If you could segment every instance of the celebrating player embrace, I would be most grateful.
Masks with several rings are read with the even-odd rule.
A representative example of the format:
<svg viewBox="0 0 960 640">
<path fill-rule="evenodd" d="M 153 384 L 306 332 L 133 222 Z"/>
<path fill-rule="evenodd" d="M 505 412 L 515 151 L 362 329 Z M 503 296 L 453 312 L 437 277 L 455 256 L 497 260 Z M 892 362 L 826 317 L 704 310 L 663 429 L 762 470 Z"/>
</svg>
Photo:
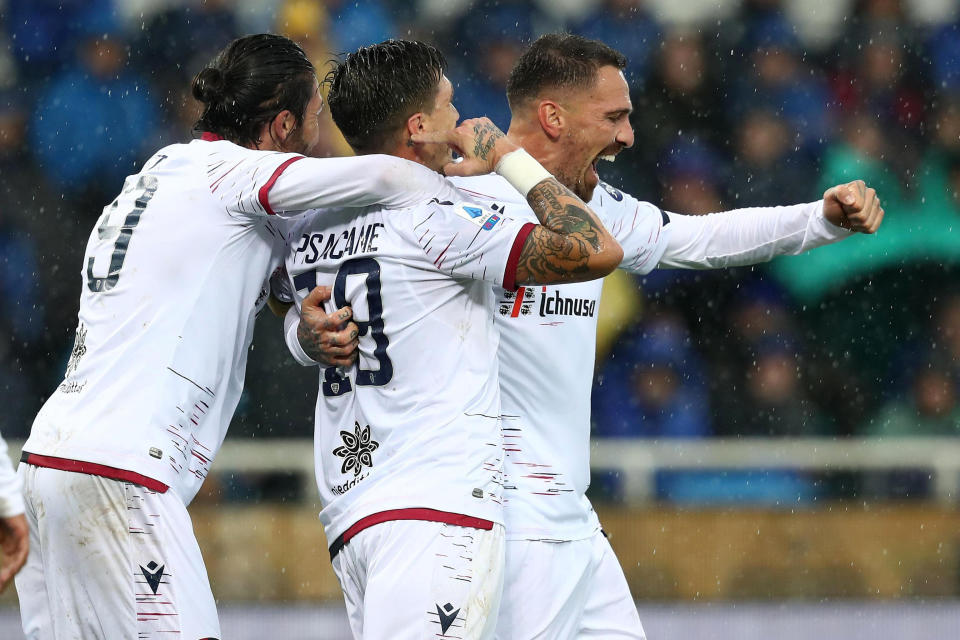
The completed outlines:
<svg viewBox="0 0 960 640">
<path fill-rule="evenodd" d="M 334 568 L 345 594 L 350 624 L 356 638 L 492 638 L 503 577 L 504 534 L 500 390 L 496 361 L 498 335 L 491 319 L 495 304 L 493 286 L 514 290 L 517 285 L 587 281 L 610 273 L 623 258 L 620 248 L 589 208 L 485 119 L 469 120 L 455 128 L 458 115 L 441 53 L 429 45 L 408 41 L 390 41 L 355 51 L 332 71 L 329 99 L 334 120 L 358 153 L 387 152 L 448 173 L 474 170 L 475 159 L 453 164 L 447 145 L 419 145 L 420 135 L 440 133 L 460 151 L 474 145 L 479 159 L 489 156 L 507 185 L 534 215 L 529 222 L 511 218 L 511 208 L 481 206 L 459 195 L 400 210 L 383 207 L 326 209 L 304 215 L 291 226 L 291 248 L 286 263 L 298 304 L 311 305 L 310 292 L 318 285 L 331 286 L 335 306 L 351 305 L 360 338 L 356 366 L 322 368 L 316 412 L 315 457 L 324 524 Z M 309 363 L 300 343 L 292 322 L 287 341 L 302 362 Z"/>
<path fill-rule="evenodd" d="M 318 206 L 407 206 L 435 198 L 445 201 L 457 194 L 439 175 L 413 162 L 386 156 L 334 159 L 311 158 L 321 140 L 318 122 L 323 104 L 313 66 L 295 42 L 265 33 L 234 40 L 193 82 L 193 94 L 205 107 L 197 125 L 203 139 L 165 147 L 154 154 L 106 208 L 90 235 L 83 263 L 80 311 L 75 343 L 64 380 L 37 415 L 18 470 L 24 485 L 31 547 L 27 565 L 16 579 L 24 631 L 29 639 L 68 638 L 218 638 L 220 631 L 214 601 L 186 507 L 200 487 L 223 440 L 241 393 L 255 317 L 267 301 L 271 271 L 282 259 L 284 235 L 275 219 Z M 492 160 L 476 164 L 480 172 L 492 171 Z"/>
<path fill-rule="evenodd" d="M 501 640 L 646 637 L 623 573 L 585 493 L 589 483 L 590 400 L 600 282 L 591 282 L 496 288 L 491 321 L 499 331 L 498 359 L 505 447 L 503 500 L 506 523 L 506 570 L 496 635 Z M 582 200 L 586 201 L 623 249 L 622 269 L 642 275 L 659 266 L 701 269 L 754 264 L 842 240 L 855 232 L 874 233 L 885 215 L 874 190 L 859 181 L 830 188 L 821 201 L 790 206 L 742 209 L 703 216 L 687 216 L 669 212 L 600 182 L 596 164 L 615 155 L 635 142 L 629 120 L 632 107 L 624 75 L 625 57 L 603 43 L 567 34 L 550 34 L 539 39 L 520 57 L 507 86 L 512 118 L 508 134 Z M 500 175 L 454 179 L 463 195 L 480 209 L 503 212 L 531 223 L 539 217 Z M 450 347 L 450 338 L 424 327 L 415 340 L 424 352 L 424 367 L 432 368 L 435 354 Z M 416 134 L 416 141 L 462 146 L 454 133 L 439 131 Z M 426 474 L 448 460 L 425 455 L 421 471 Z M 441 383 L 420 385 L 422 393 L 434 393 Z M 438 601 L 438 618 L 443 621 L 442 603 Z"/>
</svg>

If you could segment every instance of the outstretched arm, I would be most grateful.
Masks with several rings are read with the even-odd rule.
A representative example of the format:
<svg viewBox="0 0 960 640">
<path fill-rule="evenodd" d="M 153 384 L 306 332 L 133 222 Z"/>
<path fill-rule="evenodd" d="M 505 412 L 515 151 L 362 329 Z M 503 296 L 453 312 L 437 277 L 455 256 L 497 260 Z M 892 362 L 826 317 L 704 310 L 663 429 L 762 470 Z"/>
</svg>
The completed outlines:
<svg viewBox="0 0 960 640">
<path fill-rule="evenodd" d="M 805 204 L 780 207 L 747 208 L 700 216 L 691 216 L 669 213 L 667 246 L 659 262 L 660 267 L 702 269 L 750 265 L 767 261 L 779 255 L 794 255 L 841 240 L 856 232 L 874 234 L 882 222 L 884 212 L 874 190 L 859 180 L 827 189 L 821 201 Z"/>
</svg>

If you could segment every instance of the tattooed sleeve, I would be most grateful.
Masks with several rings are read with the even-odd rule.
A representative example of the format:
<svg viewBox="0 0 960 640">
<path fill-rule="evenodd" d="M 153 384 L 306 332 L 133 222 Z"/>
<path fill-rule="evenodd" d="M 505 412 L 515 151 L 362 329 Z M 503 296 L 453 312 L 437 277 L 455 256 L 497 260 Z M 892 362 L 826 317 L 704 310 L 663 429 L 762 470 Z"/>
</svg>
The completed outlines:
<svg viewBox="0 0 960 640">
<path fill-rule="evenodd" d="M 528 193 L 527 200 L 541 222 L 528 237 L 521 254 L 516 277 L 518 283 L 548 283 L 566 280 L 575 281 L 598 277 L 610 271 L 596 272 L 591 259 L 616 244 L 594 214 L 580 199 L 555 179 L 547 179 L 538 184 Z"/>
</svg>

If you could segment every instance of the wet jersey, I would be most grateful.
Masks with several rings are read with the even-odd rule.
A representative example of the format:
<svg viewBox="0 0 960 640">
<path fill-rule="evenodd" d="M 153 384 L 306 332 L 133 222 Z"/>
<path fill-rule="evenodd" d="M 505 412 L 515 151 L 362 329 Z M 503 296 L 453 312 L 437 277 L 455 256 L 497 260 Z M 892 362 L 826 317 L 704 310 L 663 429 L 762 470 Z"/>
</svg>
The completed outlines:
<svg viewBox="0 0 960 640">
<path fill-rule="evenodd" d="M 534 225 L 512 220 L 494 210 L 456 199 L 405 209 L 326 210 L 304 216 L 291 225 L 287 266 L 297 306 L 317 284 L 333 287 L 328 312 L 349 304 L 359 329 L 359 358 L 349 369 L 321 368 L 316 412 L 315 465 L 323 509 L 320 516 L 331 544 L 365 518 L 396 519 L 397 511 L 423 509 L 502 523 L 502 444 L 500 426 L 500 390 L 496 362 L 498 338 L 492 317 L 495 284 L 510 290 L 523 242 Z"/>
<path fill-rule="evenodd" d="M 584 493 L 589 486 L 590 402 L 595 354 L 597 313 L 603 281 L 519 288 L 516 292 L 497 288 L 494 320 L 501 333 L 499 355 L 505 452 L 505 509 L 508 539 L 569 540 L 586 538 L 598 529 L 599 521 Z M 624 256 L 620 267 L 637 274 L 647 273 L 657 266 L 700 268 L 753 264 L 783 253 L 794 253 L 842 238 L 849 233 L 824 221 L 818 204 L 761 209 L 746 209 L 705 216 L 686 216 L 668 213 L 601 182 L 589 204 L 622 247 Z M 453 180 L 465 194 L 523 220 L 537 219 L 524 200 L 498 175 Z"/>
<path fill-rule="evenodd" d="M 104 209 L 88 241 L 81 270 L 82 290 L 75 342 L 64 379 L 37 416 L 24 449 L 30 463 L 133 481 L 162 491 L 172 487 L 186 503 L 196 494 L 224 437 L 241 392 L 255 317 L 267 300 L 270 271 L 283 260 L 285 237 L 277 213 L 296 212 L 323 205 L 368 205 L 379 201 L 402 207 L 451 190 L 441 177 L 416 164 L 385 156 L 320 160 L 287 153 L 257 151 L 208 138 L 165 147 L 151 157 L 138 174 L 128 177 L 119 196 Z"/>
</svg>

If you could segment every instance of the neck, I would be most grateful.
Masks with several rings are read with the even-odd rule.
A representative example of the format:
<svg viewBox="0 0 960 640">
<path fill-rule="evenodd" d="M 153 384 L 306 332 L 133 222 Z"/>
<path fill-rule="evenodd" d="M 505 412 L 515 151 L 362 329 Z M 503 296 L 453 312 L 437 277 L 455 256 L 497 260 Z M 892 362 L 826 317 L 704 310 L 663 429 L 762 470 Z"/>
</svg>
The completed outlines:
<svg viewBox="0 0 960 640">
<path fill-rule="evenodd" d="M 538 121 L 531 121 L 518 117 L 513 117 L 507 135 L 510 139 L 517 143 L 539 162 L 550 173 L 556 175 L 558 169 L 561 165 L 563 150 L 557 140 L 549 138 L 543 130 Z"/>
<path fill-rule="evenodd" d="M 406 141 L 400 141 L 391 149 L 385 150 L 384 153 L 414 162 L 426 166 L 426 164 L 417 152 L 417 146 L 408 146 Z"/>
</svg>

